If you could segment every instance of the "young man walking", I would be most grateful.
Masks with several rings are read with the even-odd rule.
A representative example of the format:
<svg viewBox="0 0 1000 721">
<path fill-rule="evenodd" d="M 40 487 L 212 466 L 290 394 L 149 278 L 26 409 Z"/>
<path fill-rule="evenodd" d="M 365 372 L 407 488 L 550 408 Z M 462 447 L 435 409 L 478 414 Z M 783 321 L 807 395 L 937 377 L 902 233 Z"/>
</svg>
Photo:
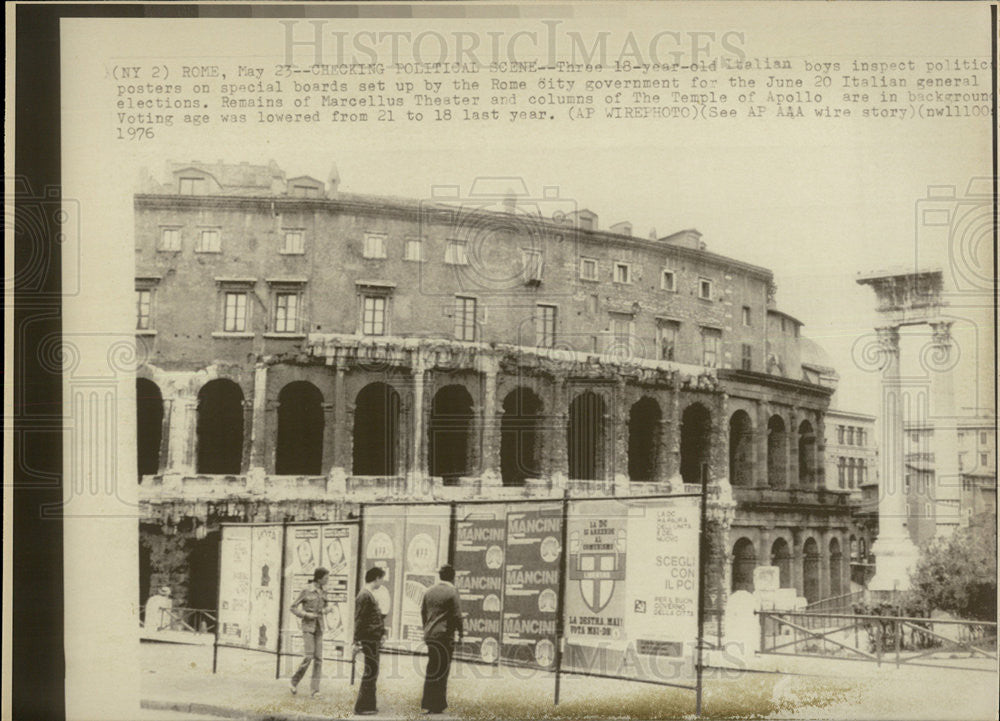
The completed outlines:
<svg viewBox="0 0 1000 721">
<path fill-rule="evenodd" d="M 325 589 L 329 576 L 328 569 L 320 567 L 315 569 L 312 582 L 301 592 L 291 607 L 291 612 L 301 619 L 300 623 L 303 636 L 304 648 L 303 659 L 290 681 L 290 692 L 296 694 L 298 685 L 311 663 L 313 668 L 310 686 L 313 697 L 319 694 L 320 679 L 322 674 L 323 636 L 325 624 L 326 594 Z"/>
<path fill-rule="evenodd" d="M 424 636 L 428 651 L 428 661 L 421 707 L 424 713 L 435 714 L 444 712 L 447 707 L 447 683 L 453 654 L 456 631 L 460 644 L 463 636 L 463 624 L 459 592 L 454 586 L 455 570 L 451 565 L 443 565 L 439 571 L 439 582 L 425 591 L 422 602 L 421 613 L 424 629 Z"/>
<path fill-rule="evenodd" d="M 354 710 L 356 714 L 369 715 L 377 712 L 376 695 L 376 686 L 379 673 L 379 650 L 385 631 L 382 611 L 374 593 L 382 586 L 385 572 L 382 568 L 375 566 L 368 569 L 365 575 L 365 585 L 356 598 L 354 637 L 355 648 L 360 649 L 364 656 L 364 670 Z"/>
</svg>

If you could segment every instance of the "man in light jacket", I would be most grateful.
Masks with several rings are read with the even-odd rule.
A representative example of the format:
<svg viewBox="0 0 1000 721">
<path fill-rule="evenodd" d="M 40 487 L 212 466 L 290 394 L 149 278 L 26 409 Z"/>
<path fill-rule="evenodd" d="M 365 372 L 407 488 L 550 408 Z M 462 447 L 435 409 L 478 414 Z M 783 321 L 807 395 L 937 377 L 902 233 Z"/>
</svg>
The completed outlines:
<svg viewBox="0 0 1000 721">
<path fill-rule="evenodd" d="M 424 636 L 428 651 L 428 661 L 421 707 L 425 713 L 432 714 L 442 713 L 447 707 L 447 683 L 453 656 L 455 633 L 460 643 L 463 636 L 463 624 L 459 592 L 454 586 L 455 570 L 451 565 L 443 565 L 439 571 L 439 582 L 425 591 L 422 602 L 421 613 L 424 630 Z"/>
<path fill-rule="evenodd" d="M 304 653 L 303 658 L 290 683 L 291 694 L 297 694 L 297 686 L 312 663 L 313 668 L 310 686 L 313 697 L 318 695 L 322 672 L 323 638 L 325 624 L 324 615 L 327 602 L 325 588 L 330 575 L 326 568 L 319 567 L 315 569 L 312 582 L 301 592 L 291 607 L 291 612 L 301 619 L 301 627 L 304 645 Z"/>
</svg>

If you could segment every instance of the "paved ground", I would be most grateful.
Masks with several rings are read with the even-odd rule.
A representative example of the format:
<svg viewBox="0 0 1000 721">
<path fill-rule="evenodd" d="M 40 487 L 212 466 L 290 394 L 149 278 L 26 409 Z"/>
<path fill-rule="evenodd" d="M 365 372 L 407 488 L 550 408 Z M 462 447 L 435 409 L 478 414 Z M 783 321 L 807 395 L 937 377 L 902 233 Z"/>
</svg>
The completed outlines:
<svg viewBox="0 0 1000 721">
<path fill-rule="evenodd" d="M 870 663 L 780 657 L 783 673 L 716 670 L 706 675 L 703 712 L 710 718 L 988 719 L 996 718 L 996 676 L 990 673 L 883 666 L 880 670 Z M 221 650 L 217 674 L 212 674 L 212 648 L 144 642 L 140 658 L 144 669 L 141 693 L 147 721 L 194 720 L 222 716 L 249 721 L 276 719 L 299 721 L 350 717 L 357 686 L 350 686 L 350 666 L 328 662 L 320 699 L 309 698 L 306 682 L 297 696 L 289 695 L 287 677 L 291 669 L 282 669 L 284 678 L 276 679 L 274 657 Z M 691 690 L 576 676 L 563 676 L 560 706 L 553 706 L 553 675 L 518 669 L 492 669 L 456 663 L 449 688 L 450 718 L 594 718 L 683 718 L 694 714 L 694 694 Z M 417 719 L 424 660 L 407 656 L 385 655 L 379 685 L 380 713 L 372 719 Z M 807 674 L 835 669 L 836 677 L 821 678 Z M 182 712 L 196 715 L 155 715 Z"/>
</svg>

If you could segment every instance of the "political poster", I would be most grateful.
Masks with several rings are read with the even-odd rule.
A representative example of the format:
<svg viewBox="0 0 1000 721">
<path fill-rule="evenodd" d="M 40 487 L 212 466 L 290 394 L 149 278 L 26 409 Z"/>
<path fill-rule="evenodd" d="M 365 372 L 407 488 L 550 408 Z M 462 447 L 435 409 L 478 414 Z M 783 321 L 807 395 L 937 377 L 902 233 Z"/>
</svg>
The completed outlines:
<svg viewBox="0 0 1000 721">
<path fill-rule="evenodd" d="M 464 621 L 464 641 L 456 650 L 456 656 L 494 664 L 499 660 L 500 654 L 506 531 L 506 512 L 503 506 L 468 505 L 457 507 L 455 549 L 456 586 L 460 592 Z"/>
<path fill-rule="evenodd" d="M 402 562 L 403 548 L 405 537 L 405 518 L 406 506 L 366 506 L 365 511 L 362 568 L 361 572 L 362 580 L 367 569 L 377 565 L 385 571 L 384 587 L 376 597 L 385 618 L 387 633 L 386 641 L 390 642 L 399 639 L 399 612 L 402 581 L 399 571 Z"/>
<path fill-rule="evenodd" d="M 283 537 L 281 525 L 251 525 L 250 584 L 250 611 L 249 615 L 250 647 L 259 650 L 278 652 L 278 628 L 281 581 L 280 572 Z"/>
<path fill-rule="evenodd" d="M 450 508 L 439 506 L 418 507 L 409 507 L 405 522 L 405 553 L 402 573 L 403 579 L 400 608 L 400 641 L 409 648 L 420 647 L 423 643 L 423 626 L 421 611 L 424 592 L 438 581 L 438 569 L 447 559 L 448 530 L 450 522 Z"/>
<path fill-rule="evenodd" d="M 534 504 L 530 506 L 513 506 L 508 509 L 506 539 L 501 657 L 508 662 L 545 669 L 554 668 L 557 621 L 558 591 L 562 550 L 561 543 L 562 517 L 560 504 Z"/>
<path fill-rule="evenodd" d="M 693 677 L 697 627 L 699 517 L 699 498 L 630 501 L 624 500 L 574 501 L 569 504 L 567 522 L 567 583 L 565 599 L 566 643 L 562 662 L 565 669 L 657 681 L 682 681 Z"/>
<path fill-rule="evenodd" d="M 251 532 L 248 526 L 227 526 L 222 527 L 222 538 L 220 544 L 220 576 L 218 622 L 218 640 L 220 644 L 244 647 L 249 647 L 251 639 L 250 623 L 251 569 Z"/>
</svg>

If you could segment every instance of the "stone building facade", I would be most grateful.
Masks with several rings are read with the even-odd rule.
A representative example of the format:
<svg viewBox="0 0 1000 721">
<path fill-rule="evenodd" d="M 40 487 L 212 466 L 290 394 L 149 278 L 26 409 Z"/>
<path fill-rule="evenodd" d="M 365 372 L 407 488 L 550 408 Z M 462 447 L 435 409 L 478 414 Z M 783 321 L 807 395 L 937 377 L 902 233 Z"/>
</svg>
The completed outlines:
<svg viewBox="0 0 1000 721">
<path fill-rule="evenodd" d="M 500 193 L 473 188 L 468 198 L 432 198 L 425 202 L 343 193 L 335 172 L 325 182 L 309 177 L 287 178 L 278 166 L 207 164 L 173 164 L 163 179 L 147 178 L 134 200 L 136 237 L 136 332 L 142 361 L 137 382 L 138 446 L 142 509 L 141 590 L 165 581 L 181 588 L 190 607 L 213 607 L 219 523 L 238 520 L 309 520 L 346 517 L 361 502 L 663 493 L 711 485 L 711 517 L 720 534 L 712 564 L 722 593 L 750 587 L 755 565 L 779 565 L 783 584 L 814 600 L 846 591 L 850 524 L 847 492 L 828 487 L 824 463 L 825 415 L 834 383 L 802 358 L 801 322 L 775 308 L 772 272 L 708 251 L 697 230 L 639 239 L 625 222 L 600 231 L 597 216 L 547 193 L 537 202 L 505 187 Z"/>
</svg>

